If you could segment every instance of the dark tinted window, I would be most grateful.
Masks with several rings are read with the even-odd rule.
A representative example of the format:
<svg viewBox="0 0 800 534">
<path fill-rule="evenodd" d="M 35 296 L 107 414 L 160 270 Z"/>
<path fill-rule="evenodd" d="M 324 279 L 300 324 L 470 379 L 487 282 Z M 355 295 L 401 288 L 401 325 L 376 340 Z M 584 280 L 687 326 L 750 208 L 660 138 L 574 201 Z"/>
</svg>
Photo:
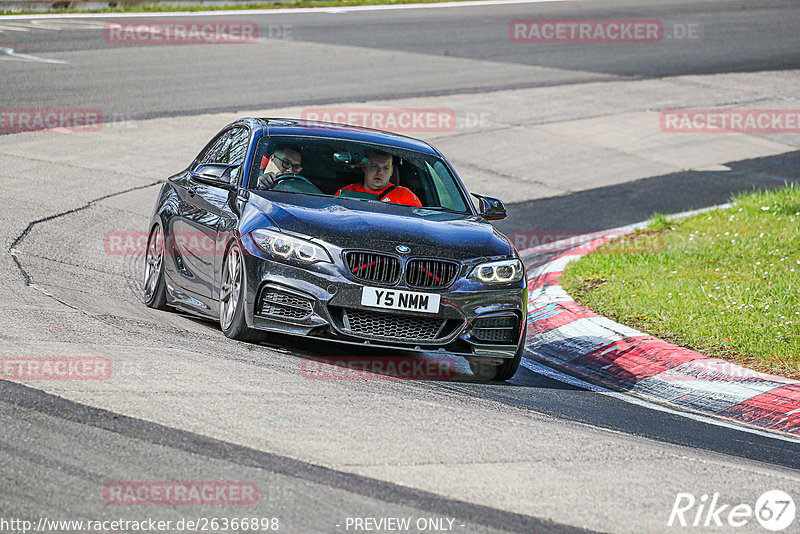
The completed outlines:
<svg viewBox="0 0 800 534">
<path fill-rule="evenodd" d="M 239 127 L 233 128 L 223 133 L 201 157 L 200 163 L 204 164 L 217 163 L 243 165 L 249 144 L 249 130 L 246 128 Z M 234 182 L 237 179 L 241 169 L 237 168 L 232 171 L 231 175 Z"/>
<path fill-rule="evenodd" d="M 438 157 L 419 152 L 352 141 L 314 137 L 287 136 L 283 137 L 263 137 L 259 140 L 248 176 L 248 186 L 254 189 L 263 170 L 262 166 L 277 147 L 291 146 L 300 151 L 303 170 L 299 173 L 313 185 L 294 179 L 283 181 L 271 190 L 293 194 L 314 194 L 334 196 L 340 188 L 363 181 L 366 150 L 373 149 L 390 153 L 393 157 L 394 171 L 390 183 L 410 189 L 419 199 L 423 207 L 444 209 L 461 213 L 470 213 L 463 191 L 445 163 Z"/>
<path fill-rule="evenodd" d="M 249 137 L 247 128 L 233 128 L 230 132 L 225 141 L 220 152 L 217 155 L 217 163 L 224 163 L 241 165 L 244 162 L 247 150 Z"/>
<path fill-rule="evenodd" d="M 231 130 L 227 130 L 218 136 L 216 140 L 202 153 L 199 159 L 199 164 L 218 163 L 217 158 L 223 149 L 227 140 L 228 140 Z"/>
</svg>

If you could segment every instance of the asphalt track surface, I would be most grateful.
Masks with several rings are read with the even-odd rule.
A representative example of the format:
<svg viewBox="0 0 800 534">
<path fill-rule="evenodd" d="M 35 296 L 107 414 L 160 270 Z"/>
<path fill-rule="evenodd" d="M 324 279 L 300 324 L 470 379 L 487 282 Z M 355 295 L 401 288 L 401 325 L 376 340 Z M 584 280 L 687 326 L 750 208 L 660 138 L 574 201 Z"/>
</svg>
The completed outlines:
<svg viewBox="0 0 800 534">
<path fill-rule="evenodd" d="M 215 19 L 256 21 L 264 41 L 255 49 L 241 46 L 193 47 L 130 46 L 108 43 L 95 28 L 104 24 L 103 19 L 81 20 L 88 29 L 73 29 L 77 21 L 6 22 L 7 29 L 0 32 L 0 44 L 28 54 L 73 51 L 75 65 L 92 67 L 75 70 L 68 67 L 34 68 L 21 62 L 4 65 L 6 80 L 26 79 L 26 83 L 3 84 L 3 106 L 57 103 L 59 107 L 89 106 L 102 109 L 107 117 L 138 118 L 295 105 L 472 92 L 630 78 L 789 69 L 799 67 L 800 15 L 793 1 L 673 1 L 665 2 L 558 2 L 463 8 L 307 14 L 225 15 Z M 637 45 L 537 44 L 511 42 L 508 33 L 509 21 L 530 18 L 565 19 L 661 19 L 666 32 L 663 42 Z M 675 28 L 693 28 L 692 38 L 677 38 Z M 463 58 L 457 73 L 442 58 Z M 34 103 L 27 88 L 37 87 Z M 287 47 L 288 43 L 305 43 L 304 47 Z M 539 67 L 535 70 L 519 70 L 519 66 Z"/>
<path fill-rule="evenodd" d="M 629 512 L 634 530 L 663 531 L 672 501 L 646 504 L 633 494 L 607 522 L 585 520 L 577 508 L 602 516 L 584 490 L 595 485 L 613 487 L 614 462 L 640 462 L 646 480 L 648 463 L 672 456 L 689 458 L 699 466 L 695 486 L 683 489 L 698 495 L 722 488 L 724 468 L 774 476 L 730 498 L 752 499 L 766 489 L 782 489 L 800 497 L 798 443 L 703 422 L 633 404 L 557 381 L 523 367 L 506 385 L 477 383 L 463 370 L 452 381 L 346 382 L 315 397 L 310 391 L 291 400 L 299 405 L 332 402 L 331 407 L 319 409 L 322 416 L 352 421 L 328 396 L 386 399 L 399 410 L 422 404 L 447 411 L 457 408 L 483 422 L 496 418 L 534 425 L 533 435 L 555 434 L 529 445 L 538 451 L 573 452 L 573 442 L 595 441 L 610 450 L 586 452 L 589 483 L 573 473 L 557 488 L 576 510 L 574 519 L 567 513 L 520 513 L 518 504 L 488 505 L 475 498 L 455 498 L 442 491 L 427 491 L 402 476 L 360 474 L 343 459 L 338 467 L 325 467 L 311 455 L 215 438 L 218 429 L 199 425 L 190 430 L 126 415 L 128 407 L 101 409 L 0 380 L 0 477 L 0 517 L 103 518 L 155 516 L 166 520 L 195 515 L 238 516 L 232 508 L 158 507 L 158 512 L 114 508 L 104 504 L 101 489 L 110 480 L 250 480 L 261 487 L 258 516 L 279 516 L 286 532 L 341 532 L 346 517 L 452 517 L 459 532 L 570 532 L 582 525 L 613 532 L 632 529 L 618 520 Z M 459 93 L 639 77 L 800 68 L 800 11 L 795 2 L 677 2 L 572 2 L 456 9 L 308 15 L 248 15 L 268 31 L 271 24 L 291 26 L 291 40 L 309 44 L 307 50 L 283 47 L 280 39 L 267 44 L 277 49 L 257 58 L 235 46 L 218 46 L 203 54 L 187 49 L 117 49 L 97 37 L 97 30 L 63 29 L 2 30 L 0 44 L 33 54 L 68 51 L 72 62 L 97 66 L 79 76 L 60 67 L 28 62 L 2 62 L 0 107 L 99 107 L 122 118 L 164 117 L 275 106 Z M 72 267 L 88 263 L 77 250 L 64 264 L 53 263 L 44 249 L 47 239 L 66 241 L 95 226 L 114 229 L 111 211 L 95 204 L 32 225 L 21 239 L 20 271 L 47 290 L 54 302 L 92 320 L 87 324 L 61 324 L 79 339 L 110 335 L 134 352 L 158 342 L 177 349 L 188 342 L 203 361 L 237 363 L 251 373 L 279 379 L 304 358 L 321 354 L 334 357 L 353 352 L 278 336 L 262 347 L 227 342 L 214 324 L 174 314 L 154 318 L 145 312 L 117 318 L 108 308 L 109 295 L 124 307 L 137 308 L 138 263 L 130 260 L 117 273 L 89 272 L 82 280 Z M 511 218 L 498 226 L 509 231 L 523 219 L 530 227 L 596 230 L 642 221 L 655 211 L 676 212 L 725 202 L 732 192 L 779 185 L 797 179 L 798 153 L 731 163 L 732 173 L 690 171 L 509 205 Z M 702 50 L 677 39 L 668 51 L 654 47 L 651 54 L 613 46 L 529 47 L 508 42 L 508 20 L 532 18 L 661 18 L 667 25 L 698 24 L 704 38 Z M 436 430 L 436 421 L 408 433 L 398 430 L 384 443 L 449 449 L 447 433 Z M 516 451 L 528 447 L 512 429 L 492 428 L 481 447 L 499 444 Z M 483 478 L 481 467 L 465 461 L 459 481 L 499 492 L 504 480 L 471 482 Z M 437 55 L 482 62 L 482 68 L 455 74 L 438 68 Z M 338 430 L 372 440 L 368 407 L 353 407 L 364 428 Z M 157 188 L 142 188 L 144 201 L 129 209 L 141 221 Z M 509 64 L 547 67 L 535 76 L 504 67 Z M 415 60 L 386 61 L 386 51 L 413 52 Z M 18 339 L 4 332 L 5 353 L 14 350 Z M 634 521 L 633 515 L 656 508 L 661 515 Z M 131 410 L 147 400 L 130 393 Z M 531 472 L 553 477 L 559 474 L 540 466 Z M 198 413 L 208 400 L 195 390 Z M 221 426 L 240 424 L 231 413 Z M 323 44 L 342 45 L 325 54 Z M 608 462 L 592 476 L 592 466 Z M 345 436 L 331 447 L 349 443 Z M 629 458 L 618 451 L 638 451 Z M 268 420 L 261 431 L 273 432 Z"/>
</svg>

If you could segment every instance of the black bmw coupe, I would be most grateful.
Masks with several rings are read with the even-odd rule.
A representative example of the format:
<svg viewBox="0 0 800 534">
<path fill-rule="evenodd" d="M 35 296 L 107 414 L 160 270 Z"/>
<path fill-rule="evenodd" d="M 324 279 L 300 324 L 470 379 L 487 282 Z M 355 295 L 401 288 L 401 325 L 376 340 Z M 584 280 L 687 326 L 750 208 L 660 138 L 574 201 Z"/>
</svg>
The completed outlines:
<svg viewBox="0 0 800 534">
<path fill-rule="evenodd" d="M 148 231 L 143 294 L 146 305 L 160 310 L 170 307 L 218 321 L 226 337 L 257 342 L 270 331 L 371 347 L 417 352 L 443 352 L 465 357 L 479 379 L 507 380 L 517 372 L 524 346 L 527 299 L 526 270 L 511 242 L 487 221 L 507 216 L 502 201 L 476 194 L 478 209 L 444 155 L 427 143 L 401 135 L 345 125 L 287 119 L 246 119 L 235 121 L 215 136 L 185 170 L 169 178 L 160 190 Z"/>
</svg>

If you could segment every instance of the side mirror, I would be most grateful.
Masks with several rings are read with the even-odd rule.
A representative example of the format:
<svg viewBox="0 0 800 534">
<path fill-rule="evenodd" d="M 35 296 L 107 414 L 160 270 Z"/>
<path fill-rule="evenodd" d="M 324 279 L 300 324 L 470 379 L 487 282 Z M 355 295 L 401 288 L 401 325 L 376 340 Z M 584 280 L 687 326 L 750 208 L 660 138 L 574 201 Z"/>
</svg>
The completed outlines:
<svg viewBox="0 0 800 534">
<path fill-rule="evenodd" d="M 486 220 L 499 220 L 507 217 L 506 209 L 502 201 L 495 198 L 472 193 L 479 201 L 480 204 L 479 215 Z"/>
<path fill-rule="evenodd" d="M 229 190 L 236 190 L 235 183 L 232 183 L 232 171 L 240 165 L 224 164 L 200 164 L 191 173 L 191 177 L 198 182 L 209 185 Z"/>
</svg>

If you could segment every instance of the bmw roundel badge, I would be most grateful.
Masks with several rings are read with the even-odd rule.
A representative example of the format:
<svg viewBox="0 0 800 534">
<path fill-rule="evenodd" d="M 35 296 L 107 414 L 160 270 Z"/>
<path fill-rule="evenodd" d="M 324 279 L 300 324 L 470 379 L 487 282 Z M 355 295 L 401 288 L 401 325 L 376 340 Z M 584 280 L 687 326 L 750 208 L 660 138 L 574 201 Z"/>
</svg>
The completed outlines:
<svg viewBox="0 0 800 534">
<path fill-rule="evenodd" d="M 410 253 L 411 249 L 407 246 L 403 245 L 397 245 L 396 248 L 397 252 L 401 253 L 402 254 L 406 254 Z"/>
</svg>

